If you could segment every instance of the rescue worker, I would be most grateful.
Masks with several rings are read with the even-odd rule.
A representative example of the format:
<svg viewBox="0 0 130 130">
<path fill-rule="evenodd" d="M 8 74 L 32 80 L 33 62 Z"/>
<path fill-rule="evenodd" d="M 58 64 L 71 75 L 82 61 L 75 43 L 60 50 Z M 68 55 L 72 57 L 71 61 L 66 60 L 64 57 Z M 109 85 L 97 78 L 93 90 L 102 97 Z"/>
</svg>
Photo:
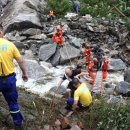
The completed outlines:
<svg viewBox="0 0 130 130">
<path fill-rule="evenodd" d="M 65 73 L 61 80 L 59 81 L 56 87 L 57 92 L 58 91 L 62 83 L 67 79 L 69 82 L 68 86 L 66 90 L 67 97 L 70 98 L 68 97 L 73 97 L 74 91 L 75 91 L 75 87 L 73 86 L 72 81 L 74 78 L 74 77 L 78 75 L 79 78 L 81 73 L 82 75 L 81 68 L 82 67 L 77 66 L 79 67 L 77 67 L 74 69 L 70 67 L 68 67 L 65 69 Z"/>
<path fill-rule="evenodd" d="M 97 59 L 95 58 L 89 62 L 88 69 L 88 73 L 92 80 L 90 80 L 90 83 L 93 84 L 95 80 L 95 76 L 93 72 L 94 68 L 97 63 Z"/>
<path fill-rule="evenodd" d="M 73 111 L 74 111 L 78 108 L 83 109 L 89 107 L 92 102 L 92 97 L 90 92 L 85 83 L 82 83 L 79 79 L 75 78 L 74 78 L 72 82 L 74 87 L 76 88 L 75 92 L 74 93 L 74 98 L 68 98 L 67 103 L 67 108 L 72 110 Z"/>
<path fill-rule="evenodd" d="M 91 58 L 91 53 L 90 46 L 86 44 L 84 46 L 84 54 L 86 58 L 86 64 L 87 66 Z"/>
<path fill-rule="evenodd" d="M 50 15 L 50 21 L 53 20 L 54 20 L 54 13 L 52 8 L 50 11 L 49 17 Z"/>
<path fill-rule="evenodd" d="M 56 33 L 53 35 L 52 40 L 52 41 L 57 43 L 59 46 L 63 46 L 63 38 L 62 33 L 63 33 L 61 28 L 59 27 L 60 28 L 56 28 Z"/>
<path fill-rule="evenodd" d="M 2 93 L 5 99 L 8 104 L 10 113 L 12 117 L 14 125 L 15 125 L 15 130 L 23 130 L 23 125 L 22 127 L 23 120 L 23 116 L 21 115 L 18 103 L 17 104 L 18 94 L 16 88 L 16 75 L 14 71 L 14 68 L 13 59 L 15 59 L 19 65 L 22 71 L 22 77 L 25 82 L 26 80 L 27 82 L 28 78 L 25 67 L 24 61 L 15 45 L 11 42 L 3 38 L 3 28 L 0 24 L 0 90 Z"/>
<path fill-rule="evenodd" d="M 105 58 L 104 56 L 102 69 L 103 75 L 103 79 L 104 81 L 107 77 L 107 72 L 109 64 L 109 61 L 106 56 Z"/>
</svg>

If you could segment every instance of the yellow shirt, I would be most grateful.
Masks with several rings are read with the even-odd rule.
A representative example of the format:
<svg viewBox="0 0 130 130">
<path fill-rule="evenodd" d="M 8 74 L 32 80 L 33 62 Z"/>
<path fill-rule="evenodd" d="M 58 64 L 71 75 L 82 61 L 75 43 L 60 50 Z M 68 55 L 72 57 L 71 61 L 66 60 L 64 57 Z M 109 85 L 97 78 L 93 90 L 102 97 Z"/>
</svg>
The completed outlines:
<svg viewBox="0 0 130 130">
<path fill-rule="evenodd" d="M 14 58 L 18 58 L 21 57 L 21 56 L 18 50 L 15 45 L 11 42 L 3 38 L 0 38 L 0 76 L 3 72 L 6 76 L 14 72 L 14 67 L 13 60 Z"/>
<path fill-rule="evenodd" d="M 74 94 L 74 100 L 76 100 L 80 101 L 80 103 L 84 106 L 89 106 L 90 105 L 92 101 L 92 97 L 90 92 L 85 83 L 82 83 L 76 90 Z"/>
</svg>

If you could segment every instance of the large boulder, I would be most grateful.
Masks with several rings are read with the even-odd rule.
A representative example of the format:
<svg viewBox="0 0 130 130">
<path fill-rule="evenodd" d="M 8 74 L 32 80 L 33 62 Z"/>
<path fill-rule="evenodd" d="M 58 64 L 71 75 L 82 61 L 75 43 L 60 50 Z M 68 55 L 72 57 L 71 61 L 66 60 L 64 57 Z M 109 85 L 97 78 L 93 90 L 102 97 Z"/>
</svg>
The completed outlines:
<svg viewBox="0 0 130 130">
<path fill-rule="evenodd" d="M 48 74 L 49 73 L 47 69 L 41 65 L 35 60 L 25 59 L 25 62 L 27 74 L 29 78 L 29 79 L 38 80 L 39 78 L 46 77 Z M 15 71 L 17 76 L 18 84 L 22 85 L 21 84 L 21 70 L 18 65 L 17 62 L 13 62 L 15 63 Z M 30 84 L 30 81 L 29 82 Z"/>
<path fill-rule="evenodd" d="M 48 72 L 47 73 L 46 69 L 39 64 L 38 63 L 36 60 L 25 60 L 25 62 L 27 73 L 29 77 L 29 78 L 34 79 L 38 79 L 45 76 Z"/>
<path fill-rule="evenodd" d="M 40 19 L 39 16 L 38 12 L 41 12 L 39 11 L 44 10 L 46 3 L 44 0 L 40 1 L 42 0 L 13 0 L 8 3 L 8 4 L 4 9 L 4 13 L 1 19 L 2 19 L 2 23 L 6 33 L 7 32 L 8 32 L 15 29 L 20 29 L 32 27 L 41 27 Z M 41 6 L 42 4 L 42 8 Z"/>
<path fill-rule="evenodd" d="M 110 62 L 108 70 L 115 71 L 120 71 L 125 69 L 126 67 L 125 63 L 120 59 L 110 59 Z"/>
<path fill-rule="evenodd" d="M 128 68 L 125 72 L 124 76 L 124 80 L 129 83 L 130 83 L 130 68 Z"/>
<path fill-rule="evenodd" d="M 64 43 L 66 44 L 60 49 L 60 55 L 61 55 L 60 59 L 60 63 L 64 63 L 70 60 L 71 59 L 72 59 L 76 58 L 80 56 L 80 51 L 81 50 L 77 49 L 69 44 Z"/>
<path fill-rule="evenodd" d="M 39 59 L 43 61 L 47 61 L 55 52 L 56 50 L 57 44 L 46 44 L 48 45 L 43 45 L 40 47 L 39 54 Z"/>
<path fill-rule="evenodd" d="M 130 83 L 123 81 L 118 84 L 120 85 L 117 85 L 115 89 L 117 93 L 122 94 L 129 96 L 130 96 Z"/>
</svg>

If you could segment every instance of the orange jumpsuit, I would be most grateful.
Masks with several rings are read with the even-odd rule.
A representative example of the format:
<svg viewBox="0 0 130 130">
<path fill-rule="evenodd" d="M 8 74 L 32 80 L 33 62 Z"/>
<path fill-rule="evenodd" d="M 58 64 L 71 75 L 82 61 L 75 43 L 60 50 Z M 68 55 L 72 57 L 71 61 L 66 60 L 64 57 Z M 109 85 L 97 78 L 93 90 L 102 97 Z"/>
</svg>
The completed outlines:
<svg viewBox="0 0 130 130">
<path fill-rule="evenodd" d="M 84 52 L 85 57 L 86 55 L 86 63 L 89 63 L 91 56 L 91 52 L 89 48 L 87 50 L 85 47 Z"/>
<path fill-rule="evenodd" d="M 109 64 L 109 62 L 105 57 L 104 62 L 102 68 L 103 75 L 103 79 L 104 81 L 107 77 L 107 72 Z"/>
<path fill-rule="evenodd" d="M 52 41 L 58 43 L 56 44 L 62 45 L 63 43 L 63 38 L 62 33 L 59 29 L 59 32 L 57 29 L 57 31 L 53 37 L 52 36 Z"/>
<path fill-rule="evenodd" d="M 54 14 L 53 10 L 50 10 L 50 14 L 49 14 L 52 18 L 54 15 Z"/>
<path fill-rule="evenodd" d="M 95 62 L 91 61 L 90 62 L 88 66 L 88 70 L 89 76 L 93 79 L 89 82 L 93 84 L 95 80 L 95 77 L 93 73 L 94 63 Z"/>
</svg>

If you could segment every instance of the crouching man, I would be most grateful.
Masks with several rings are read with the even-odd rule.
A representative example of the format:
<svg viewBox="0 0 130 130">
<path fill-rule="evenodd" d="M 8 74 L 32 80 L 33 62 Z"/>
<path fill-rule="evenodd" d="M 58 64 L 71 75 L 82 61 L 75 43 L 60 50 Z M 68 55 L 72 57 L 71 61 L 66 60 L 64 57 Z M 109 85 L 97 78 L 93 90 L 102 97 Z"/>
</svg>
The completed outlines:
<svg viewBox="0 0 130 130">
<path fill-rule="evenodd" d="M 74 111 L 78 108 L 83 109 L 88 107 L 92 102 L 92 97 L 90 92 L 85 83 L 81 83 L 78 78 L 74 78 L 73 81 L 73 85 L 76 89 L 74 93 L 74 98 L 69 98 L 67 101 L 67 108 L 72 110 Z"/>
</svg>

